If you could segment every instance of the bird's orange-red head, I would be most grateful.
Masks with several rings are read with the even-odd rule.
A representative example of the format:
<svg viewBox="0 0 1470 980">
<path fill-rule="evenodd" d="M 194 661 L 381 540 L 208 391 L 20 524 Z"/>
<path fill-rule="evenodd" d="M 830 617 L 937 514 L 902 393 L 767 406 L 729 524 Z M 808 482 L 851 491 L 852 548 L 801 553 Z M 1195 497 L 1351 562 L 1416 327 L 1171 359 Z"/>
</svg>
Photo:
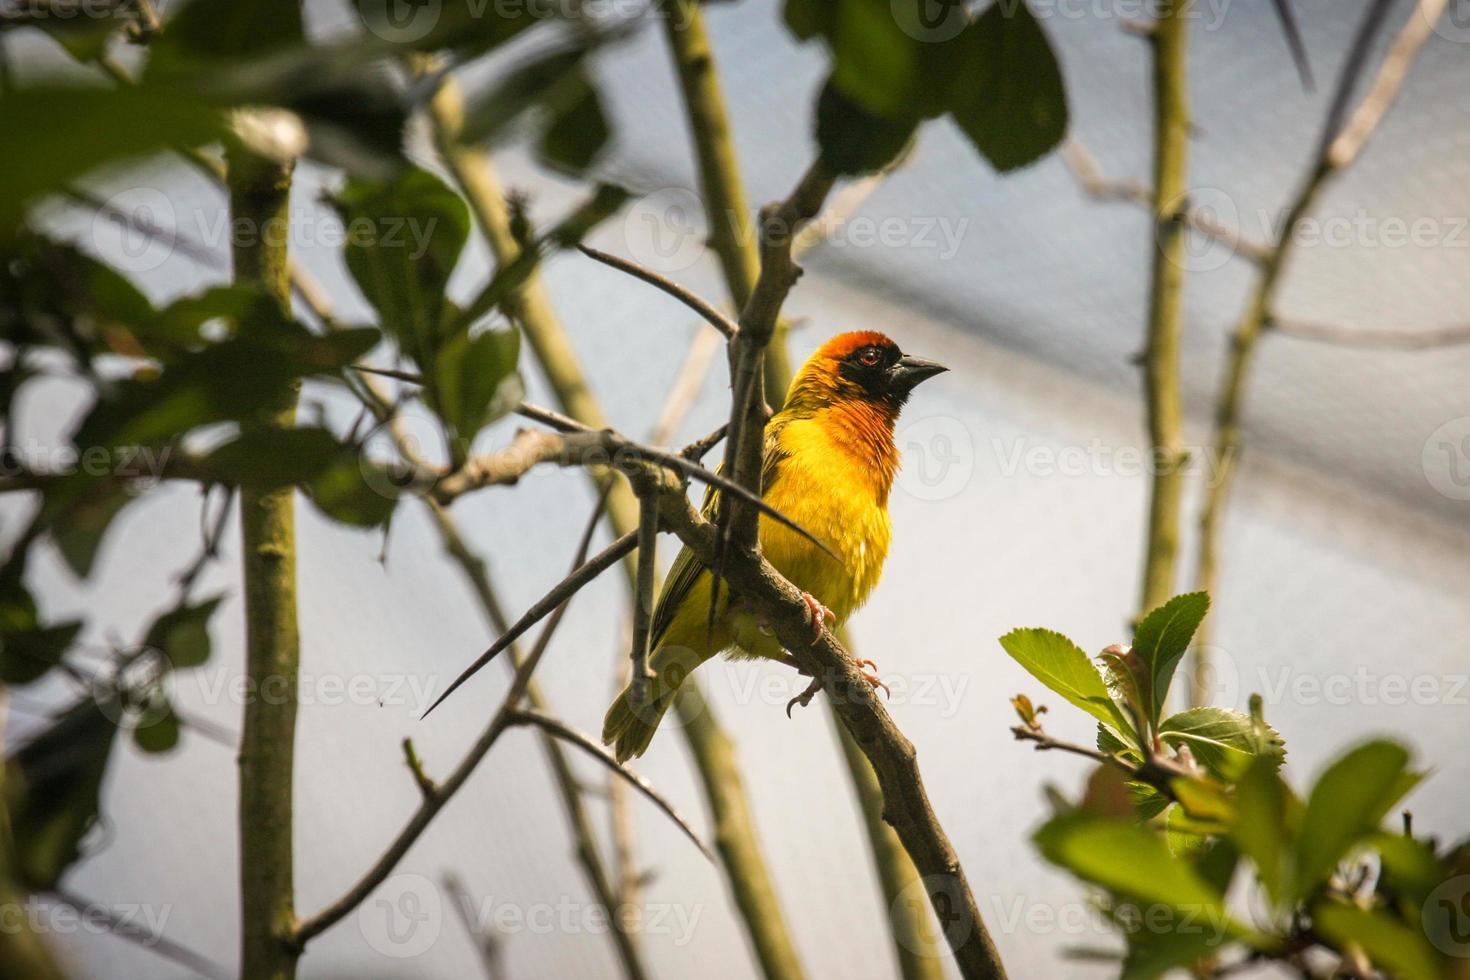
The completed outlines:
<svg viewBox="0 0 1470 980">
<path fill-rule="evenodd" d="M 865 404 L 874 407 L 891 422 L 896 417 L 914 387 L 923 381 L 948 369 L 938 363 L 903 354 L 898 345 L 884 334 L 872 331 L 858 331 L 836 335 L 823 344 L 804 364 L 794 380 L 786 402 L 786 409 L 813 410 L 844 402 Z"/>
</svg>

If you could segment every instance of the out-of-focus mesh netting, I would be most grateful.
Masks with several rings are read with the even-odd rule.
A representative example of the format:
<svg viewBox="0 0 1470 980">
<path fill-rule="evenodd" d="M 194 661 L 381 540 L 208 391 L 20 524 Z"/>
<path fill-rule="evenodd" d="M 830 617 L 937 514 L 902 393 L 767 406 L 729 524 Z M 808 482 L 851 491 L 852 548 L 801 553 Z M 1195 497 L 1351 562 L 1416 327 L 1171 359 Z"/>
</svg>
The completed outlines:
<svg viewBox="0 0 1470 980">
<path fill-rule="evenodd" d="M 948 122 L 925 128 L 912 161 L 880 188 L 859 212 L 871 219 L 947 217 L 962 234 L 953 256 L 938 259 L 935 248 L 826 247 L 809 264 L 1010 347 L 1118 388 L 1137 389 L 1140 374 L 1130 361 L 1141 345 L 1150 239 L 1148 214 L 1132 204 L 1098 202 L 1085 195 L 1057 155 L 1011 177 L 996 176 Z M 1424 48 L 1392 111 L 1357 164 L 1323 194 L 1312 217 L 1323 222 L 1318 242 L 1303 236 L 1276 307 L 1282 316 L 1362 328 L 1413 331 L 1470 323 L 1470 190 L 1460 170 L 1470 151 L 1470 115 L 1458 94 L 1470 87 L 1470 31 L 1457 31 L 1452 11 Z M 1196 202 L 1257 241 L 1270 240 L 1316 151 L 1328 101 L 1364 4 L 1313 0 L 1296 3 L 1317 88 L 1303 90 L 1269 0 L 1222 0 L 1197 6 L 1189 76 L 1195 128 L 1189 182 Z M 1470 413 L 1470 345 L 1420 352 L 1350 349 L 1279 336 L 1264 342 L 1244 418 L 1249 442 L 1449 516 L 1464 514 L 1423 480 L 1418 462 L 1425 437 L 1447 420 Z M 812 96 L 824 73 L 825 55 L 817 46 L 797 47 L 780 24 L 778 4 L 759 0 L 708 10 L 743 165 L 756 201 L 781 194 L 804 163 Z M 1074 136 L 1092 152 L 1109 178 L 1148 182 L 1151 174 L 1151 116 L 1146 48 L 1109 9 L 1129 13 L 1130 4 L 1038 5 L 1064 66 Z M 650 33 L 605 63 L 618 117 L 618 168 L 655 185 L 694 186 L 682 109 L 659 36 Z M 1191 416 L 1207 419 L 1227 340 L 1254 276 L 1250 263 L 1197 239 L 1190 246 L 1182 377 Z M 1400 1 L 1388 17 L 1371 68 L 1415 6 Z M 1403 241 L 1415 220 L 1429 229 L 1417 244 Z"/>
</svg>

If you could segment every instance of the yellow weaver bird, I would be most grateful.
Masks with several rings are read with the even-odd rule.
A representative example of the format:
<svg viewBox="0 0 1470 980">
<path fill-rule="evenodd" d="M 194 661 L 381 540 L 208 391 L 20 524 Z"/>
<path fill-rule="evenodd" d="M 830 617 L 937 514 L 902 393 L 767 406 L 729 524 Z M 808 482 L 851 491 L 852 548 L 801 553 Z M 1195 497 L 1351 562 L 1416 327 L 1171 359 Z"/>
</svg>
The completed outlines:
<svg viewBox="0 0 1470 980">
<path fill-rule="evenodd" d="M 796 532 L 762 515 L 759 520 L 760 550 L 779 572 L 804 592 L 814 632 L 819 635 L 824 621 L 840 625 L 864 602 L 879 579 L 892 534 L 886 505 L 900 458 L 892 436 L 897 416 L 915 385 L 947 369 L 934 362 L 904 355 L 893 341 L 877 332 L 852 332 L 832 337 L 807 360 L 793 381 L 783 407 L 766 426 L 762 477 L 763 499 L 829 545 L 838 561 Z M 701 664 L 722 651 L 736 658 L 764 657 L 796 666 L 764 621 L 725 589 L 710 630 L 711 575 L 686 547 L 677 556 L 657 603 L 652 621 L 649 702 L 635 709 L 625 688 L 606 713 L 602 737 L 621 762 L 642 755 L 683 680 Z M 703 512 L 712 518 L 718 500 L 713 490 L 706 495 Z M 816 683 L 800 699 L 804 705 L 817 688 Z M 867 673 L 868 683 L 882 686 L 875 674 Z M 869 660 L 859 665 L 876 670 Z"/>
</svg>

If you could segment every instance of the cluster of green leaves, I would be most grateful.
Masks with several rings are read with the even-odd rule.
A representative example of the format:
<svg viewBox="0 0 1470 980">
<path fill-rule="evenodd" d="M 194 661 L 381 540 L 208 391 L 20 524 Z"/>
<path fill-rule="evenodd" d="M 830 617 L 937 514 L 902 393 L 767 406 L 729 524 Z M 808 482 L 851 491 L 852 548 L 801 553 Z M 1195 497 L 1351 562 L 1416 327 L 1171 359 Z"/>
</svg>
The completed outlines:
<svg viewBox="0 0 1470 980">
<path fill-rule="evenodd" d="M 840 174 L 881 170 L 901 152 L 922 120 L 950 118 L 991 165 L 1003 173 L 1032 163 L 1053 149 L 1065 134 L 1068 115 L 1061 70 L 1045 33 L 1023 0 L 997 0 L 979 17 L 971 18 L 964 3 L 933 4 L 923 0 L 786 0 L 784 19 L 799 39 L 820 38 L 832 52 L 833 69 L 817 102 L 816 132 L 825 162 Z M 938 12 L 940 24 L 925 24 L 925 12 Z"/>
<path fill-rule="evenodd" d="M 520 398 L 515 331 L 475 330 L 550 248 L 570 246 L 622 203 L 622 193 L 607 188 L 541 239 L 525 241 L 526 258 L 498 274 L 469 310 L 456 307 L 445 292 L 470 230 L 467 207 L 441 180 L 406 163 L 401 136 L 415 96 L 392 76 L 399 61 L 442 50 L 471 58 L 546 20 L 530 10 L 445 2 L 428 35 L 403 39 L 380 27 L 323 45 L 307 41 L 298 0 L 190 0 L 152 37 L 136 83 L 79 86 L 71 79 L 24 79 L 0 92 L 0 129 L 25 136 L 6 150 L 6 185 L 0 192 L 0 332 L 12 355 L 0 375 L 0 411 L 7 473 L 15 485 L 39 492 L 34 510 L 0 567 L 0 683 L 22 687 L 59 675 L 78 688 L 71 703 L 7 756 L 4 791 L 20 874 L 28 888 L 53 888 L 97 818 L 100 787 L 121 730 L 144 752 L 166 752 L 178 742 L 181 724 L 168 695 L 171 672 L 203 665 L 210 656 L 209 624 L 221 597 L 193 598 L 187 586 L 130 647 L 72 660 L 83 619 L 47 622 L 25 582 L 33 545 L 48 538 L 77 578 L 89 578 L 105 535 L 123 509 L 163 478 L 183 478 L 209 487 L 298 488 L 330 518 L 361 527 L 385 526 L 395 506 L 394 483 L 364 458 L 356 428 L 344 437 L 317 420 L 286 430 L 265 423 L 306 379 L 356 389 L 352 365 L 387 340 L 423 372 L 423 396 L 445 427 L 448 445 L 461 447 Z M 349 180 L 333 202 L 352 232 L 343 258 L 377 315 L 375 324 L 316 331 L 252 285 L 222 285 L 156 305 L 120 271 L 27 222 L 32 205 L 94 170 L 164 151 L 232 140 L 233 111 L 273 106 L 293 113 L 308 137 L 307 155 L 345 169 Z M 57 369 L 91 383 L 94 401 L 69 436 L 72 465 L 29 474 L 29 459 L 11 454 L 12 408 L 26 383 Z M 608 136 L 585 74 L 581 91 L 532 94 L 547 121 L 542 156 L 565 170 L 587 165 Z M 8 19 L 0 29 L 40 28 L 83 63 L 103 58 L 126 20 L 37 16 Z M 493 113 L 528 114 L 502 95 L 470 113 L 476 140 L 490 137 Z"/>
<path fill-rule="evenodd" d="M 1262 717 L 1260 698 L 1253 698 L 1249 715 L 1209 706 L 1162 717 L 1172 677 L 1209 605 L 1203 592 L 1176 597 L 1140 621 L 1131 648 L 1111 647 L 1094 662 L 1065 636 L 1045 629 L 1016 630 L 1000 639 L 1006 651 L 1049 689 L 1097 720 L 1097 750 L 1110 758 L 1095 771 L 1080 802 L 1054 796 L 1056 811 L 1034 836 L 1044 858 L 1100 890 L 1099 909 L 1127 939 L 1120 976 L 1140 980 L 1208 961 L 1218 965 L 1232 949 L 1239 960 L 1294 962 L 1310 949 L 1359 964 L 1365 959 L 1389 976 L 1428 980 L 1446 975 L 1449 945 L 1426 934 L 1438 911 L 1430 900 L 1435 890 L 1470 869 L 1470 842 L 1438 851 L 1433 843 L 1382 828 L 1389 811 L 1420 781 L 1404 748 L 1389 741 L 1371 741 L 1351 749 L 1328 765 L 1303 798 L 1281 776 L 1284 742 Z M 1230 904 L 1235 882 L 1257 889 L 1265 912 L 1246 922 Z M 1046 743 L 1037 708 L 1021 695 L 1015 701 L 1022 723 L 1016 734 Z"/>
</svg>

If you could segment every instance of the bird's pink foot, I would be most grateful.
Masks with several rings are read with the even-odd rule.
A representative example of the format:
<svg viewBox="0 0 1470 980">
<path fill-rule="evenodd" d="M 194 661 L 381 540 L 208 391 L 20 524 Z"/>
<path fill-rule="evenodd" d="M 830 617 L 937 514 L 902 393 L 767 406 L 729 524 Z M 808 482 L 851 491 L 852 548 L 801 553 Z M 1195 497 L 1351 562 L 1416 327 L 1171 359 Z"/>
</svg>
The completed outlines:
<svg viewBox="0 0 1470 980">
<path fill-rule="evenodd" d="M 824 624 L 830 624 L 835 626 L 836 620 L 835 614 L 829 609 L 824 606 L 811 593 L 803 592 L 802 597 L 808 608 L 808 621 L 812 628 L 812 639 L 816 641 L 821 635 Z"/>
<path fill-rule="evenodd" d="M 876 673 L 876 666 L 872 661 L 864 660 L 857 661 L 859 666 L 866 665 L 870 666 L 873 670 L 862 670 L 861 675 L 864 681 L 868 683 L 870 687 L 876 690 L 881 689 L 890 700 L 891 698 L 891 691 L 886 683 L 879 678 Z"/>
</svg>

